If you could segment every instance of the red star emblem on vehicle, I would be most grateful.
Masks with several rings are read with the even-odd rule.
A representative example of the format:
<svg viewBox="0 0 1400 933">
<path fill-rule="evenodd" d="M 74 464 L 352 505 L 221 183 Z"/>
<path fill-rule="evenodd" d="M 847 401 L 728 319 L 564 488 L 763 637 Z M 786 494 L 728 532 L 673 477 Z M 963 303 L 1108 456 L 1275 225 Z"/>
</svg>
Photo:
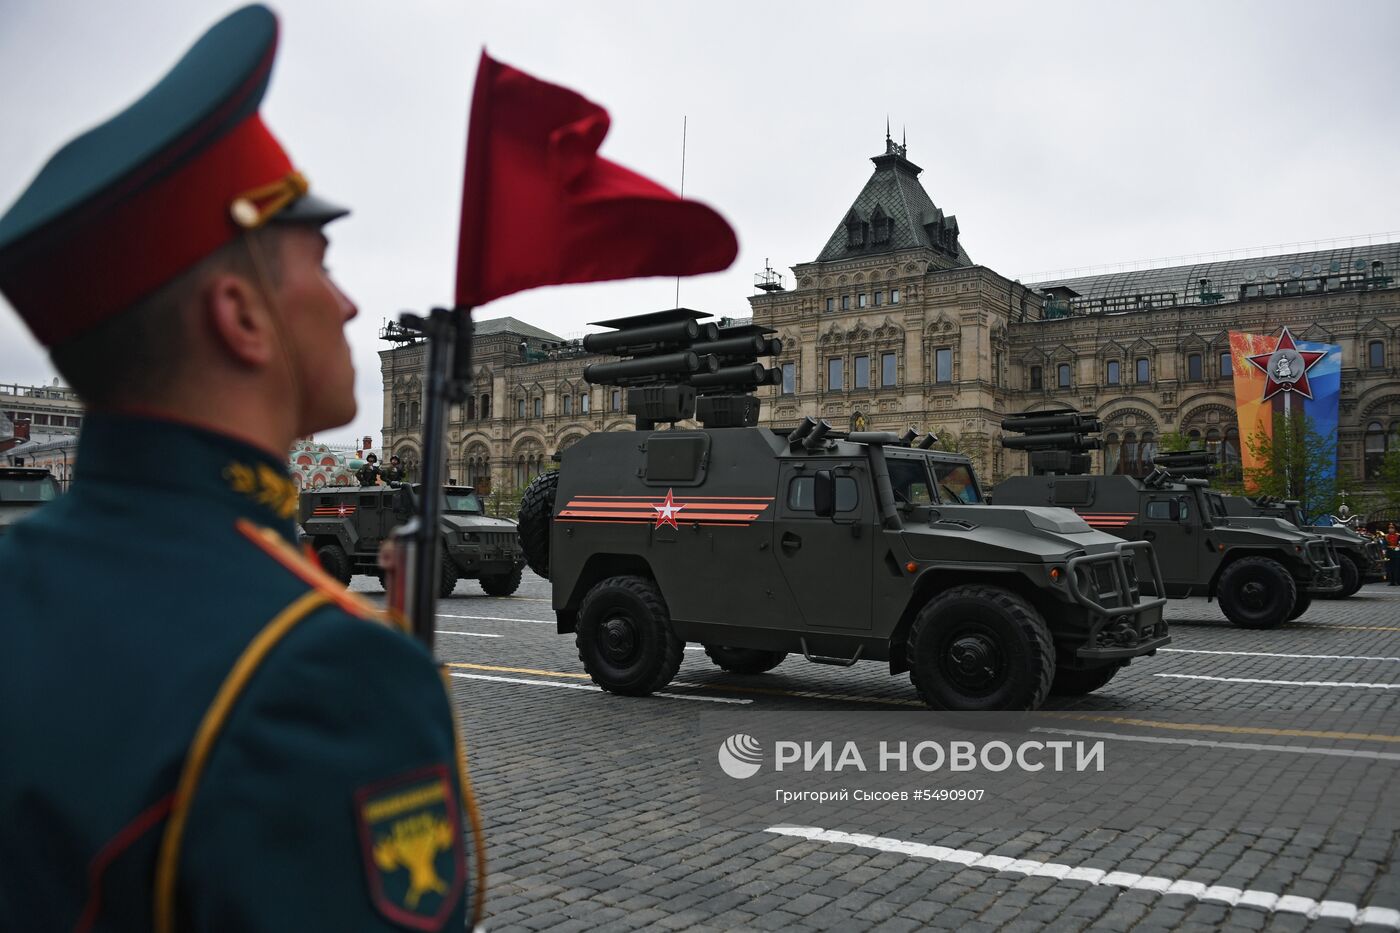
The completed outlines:
<svg viewBox="0 0 1400 933">
<path fill-rule="evenodd" d="M 1310 351 L 1297 349 L 1289 328 L 1285 325 L 1273 351 L 1247 357 L 1250 364 L 1266 374 L 1267 379 L 1262 400 L 1267 401 L 1280 392 L 1296 393 L 1306 399 L 1313 399 L 1307 372 L 1327 355 L 1324 351 Z"/>
<path fill-rule="evenodd" d="M 674 515 L 686 506 L 679 505 L 674 502 L 672 489 L 668 489 L 667 495 L 661 505 L 653 505 L 652 508 L 657 512 L 655 528 L 659 528 L 666 524 L 674 528 L 679 529 Z"/>
</svg>

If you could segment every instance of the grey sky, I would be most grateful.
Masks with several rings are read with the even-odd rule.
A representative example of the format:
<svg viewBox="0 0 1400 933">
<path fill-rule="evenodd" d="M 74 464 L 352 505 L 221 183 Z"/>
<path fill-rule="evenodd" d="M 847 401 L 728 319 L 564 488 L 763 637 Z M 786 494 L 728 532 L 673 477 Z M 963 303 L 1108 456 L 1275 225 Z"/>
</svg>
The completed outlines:
<svg viewBox="0 0 1400 933">
<path fill-rule="evenodd" d="M 316 189 L 352 206 L 356 214 L 332 227 L 332 270 L 361 309 L 351 328 L 361 414 L 325 440 L 380 434 L 381 410 L 377 330 L 386 316 L 450 300 L 468 102 L 479 48 L 532 74 L 572 87 L 609 108 L 614 123 L 602 153 L 674 188 L 679 183 L 682 115 L 689 117 L 686 190 L 722 211 L 739 233 L 741 256 L 729 272 L 682 281 L 681 304 L 718 314 L 746 315 L 752 280 L 768 256 L 778 269 L 813 259 L 868 176 L 889 115 L 897 135 L 907 125 L 909 150 L 936 205 L 958 216 L 963 243 L 975 261 L 1008 275 L 1400 229 L 1394 179 L 1400 148 L 1392 95 L 1400 82 L 1400 4 L 1390 3 L 861 3 L 593 3 L 283 0 L 283 47 L 263 113 Z M 230 3 L 213 0 L 95 2 L 2 0 L 0 9 L 0 205 L 8 206 L 57 146 L 141 94 Z M 674 280 L 647 280 L 538 290 L 491 303 L 478 316 L 514 316 L 567 337 L 592 320 L 672 306 Z M 7 305 L 0 313 L 0 381 L 48 381 L 54 372 Z"/>
</svg>

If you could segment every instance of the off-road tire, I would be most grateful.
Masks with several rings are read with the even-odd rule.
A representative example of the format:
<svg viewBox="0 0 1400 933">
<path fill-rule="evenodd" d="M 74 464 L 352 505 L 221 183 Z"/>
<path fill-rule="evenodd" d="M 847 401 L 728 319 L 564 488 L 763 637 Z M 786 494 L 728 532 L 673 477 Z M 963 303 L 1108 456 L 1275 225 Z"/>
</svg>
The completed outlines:
<svg viewBox="0 0 1400 933">
<path fill-rule="evenodd" d="M 1338 558 L 1340 566 L 1342 589 L 1336 593 L 1322 598 L 1333 599 L 1340 599 L 1347 598 L 1358 592 L 1363 584 L 1362 569 L 1355 559 L 1347 554 L 1341 553 Z"/>
<path fill-rule="evenodd" d="M 673 679 L 681 664 L 685 644 L 673 631 L 667 607 L 656 584 L 643 577 L 626 575 L 608 578 L 593 586 L 585 596 L 579 610 L 576 632 L 576 645 L 579 657 L 594 683 L 606 691 L 620 695 L 645 696 L 661 689 Z"/>
<path fill-rule="evenodd" d="M 1113 663 L 1108 665 L 1087 669 L 1056 668 L 1050 691 L 1051 695 L 1070 697 L 1087 695 L 1101 688 L 1111 681 L 1121 668 L 1121 664 Z"/>
<path fill-rule="evenodd" d="M 787 652 L 704 644 L 704 650 L 713 663 L 727 672 L 744 675 L 754 675 L 768 672 L 780 665 L 787 656 Z"/>
<path fill-rule="evenodd" d="M 440 563 L 441 568 L 439 577 L 438 598 L 444 599 L 452 595 L 455 589 L 460 576 L 457 566 L 453 562 L 450 557 L 444 555 Z"/>
<path fill-rule="evenodd" d="M 1278 627 L 1288 621 L 1298 594 L 1297 585 L 1285 567 L 1269 557 L 1244 557 L 1229 565 L 1221 575 L 1217 589 L 1217 597 L 1222 611 L 1234 625 L 1247 629 L 1269 629 Z"/>
<path fill-rule="evenodd" d="M 315 551 L 318 561 L 323 570 L 341 583 L 348 586 L 352 573 L 352 567 L 349 557 L 341 546 L 337 543 L 330 543 L 321 546 Z"/>
<path fill-rule="evenodd" d="M 953 587 L 937 595 L 919 610 L 910 629 L 906 650 L 911 682 L 925 703 L 932 709 L 970 711 L 1038 709 L 1048 694 L 1055 672 L 1055 651 L 1050 632 L 1039 612 L 1021 596 L 1000 587 L 973 584 Z"/>
<path fill-rule="evenodd" d="M 533 572 L 545 579 L 549 579 L 549 550 L 552 521 L 559 478 L 559 470 L 552 470 L 540 474 L 533 479 L 525 491 L 517 517 L 519 541 L 527 564 Z"/>
<path fill-rule="evenodd" d="M 515 593 L 521 582 L 523 568 L 517 567 L 508 573 L 503 574 L 482 576 L 479 580 L 480 587 L 487 595 L 495 597 L 506 597 Z"/>
<path fill-rule="evenodd" d="M 1287 621 L 1292 621 L 1301 617 L 1311 605 L 1313 595 L 1299 590 L 1296 596 L 1293 608 L 1288 615 Z"/>
</svg>

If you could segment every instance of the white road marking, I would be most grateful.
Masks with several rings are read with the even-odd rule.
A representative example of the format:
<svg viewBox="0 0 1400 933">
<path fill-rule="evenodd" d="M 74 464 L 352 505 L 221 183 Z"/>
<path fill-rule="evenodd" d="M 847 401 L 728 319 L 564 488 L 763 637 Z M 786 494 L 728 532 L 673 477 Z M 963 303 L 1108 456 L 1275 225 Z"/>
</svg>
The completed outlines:
<svg viewBox="0 0 1400 933">
<path fill-rule="evenodd" d="M 1379 752 L 1359 749 L 1328 748 L 1308 746 L 1161 737 L 1043 727 L 1034 727 L 1027 731 L 1118 740 L 1143 743 L 1179 745 L 1257 751 L 1280 752 L 1378 760 L 1400 761 L 1400 753 Z"/>
<path fill-rule="evenodd" d="M 806 826 L 779 825 L 767 828 L 766 832 L 816 841 L 842 844 L 928 860 L 954 863 L 995 872 L 1012 872 L 1030 877 L 1047 877 L 1056 880 L 1072 880 L 1162 894 L 1183 894 L 1201 901 L 1222 902 L 1232 907 L 1240 905 L 1257 907 L 1270 912 L 1298 914 L 1310 919 L 1334 917 L 1359 925 L 1368 924 L 1400 929 L 1400 909 L 1366 906 L 1332 900 L 1318 901 L 1313 898 L 1219 885 L 1208 885 L 1202 882 L 1077 866 L 1031 859 L 1015 859 L 968 850 Z"/>
<path fill-rule="evenodd" d="M 1253 678 L 1225 677 L 1192 674 L 1158 673 L 1153 676 L 1170 678 L 1200 680 L 1227 683 L 1255 684 L 1287 686 L 1344 687 L 1376 689 L 1400 689 L 1400 683 L 1376 683 L 1337 681 L 1305 681 Z"/>
<path fill-rule="evenodd" d="M 438 613 L 436 618 L 445 618 L 486 621 L 519 622 L 524 622 L 538 624 L 555 625 L 555 620 L 547 620 L 501 617 L 480 616 L 472 615 L 456 615 L 452 614 Z"/>
<path fill-rule="evenodd" d="M 437 634 L 443 634 L 475 637 L 490 638 L 500 638 L 504 636 L 496 634 L 457 631 L 439 630 L 435 630 Z"/>
<path fill-rule="evenodd" d="M 451 672 L 452 677 L 524 685 L 563 688 L 598 692 L 602 692 L 600 688 L 593 684 L 570 683 L 505 677 L 491 675 Z M 741 705 L 747 705 L 753 702 L 749 699 L 685 695 L 663 692 L 657 692 L 653 696 L 682 700 Z"/>
<path fill-rule="evenodd" d="M 1159 650 L 1165 653 L 1184 653 L 1208 655 L 1241 656 L 1270 658 L 1339 660 L 1362 661 L 1400 662 L 1400 657 L 1372 656 L 1354 656 L 1311 654 L 1301 654 L 1258 652 L 1194 649 L 1163 648 Z"/>
</svg>

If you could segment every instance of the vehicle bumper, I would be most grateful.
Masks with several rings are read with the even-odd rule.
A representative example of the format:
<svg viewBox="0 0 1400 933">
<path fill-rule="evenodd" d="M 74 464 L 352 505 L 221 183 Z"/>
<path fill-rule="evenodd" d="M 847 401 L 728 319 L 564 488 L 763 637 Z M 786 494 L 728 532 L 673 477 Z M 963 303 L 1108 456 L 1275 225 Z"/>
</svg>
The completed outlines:
<svg viewBox="0 0 1400 933">
<path fill-rule="evenodd" d="M 1112 660 L 1127 659 L 1151 654 L 1171 642 L 1164 616 L 1165 597 L 1142 597 L 1135 574 L 1128 569 L 1135 567 L 1138 550 L 1146 554 L 1155 592 L 1165 592 L 1165 585 L 1151 545 L 1146 542 L 1122 542 L 1110 553 L 1073 558 L 1068 562 L 1067 573 L 1070 596 L 1089 613 L 1090 625 L 1087 641 L 1074 652 L 1076 657 L 1083 660 Z M 1095 584 L 1093 593 L 1084 585 L 1085 581 Z"/>
</svg>

